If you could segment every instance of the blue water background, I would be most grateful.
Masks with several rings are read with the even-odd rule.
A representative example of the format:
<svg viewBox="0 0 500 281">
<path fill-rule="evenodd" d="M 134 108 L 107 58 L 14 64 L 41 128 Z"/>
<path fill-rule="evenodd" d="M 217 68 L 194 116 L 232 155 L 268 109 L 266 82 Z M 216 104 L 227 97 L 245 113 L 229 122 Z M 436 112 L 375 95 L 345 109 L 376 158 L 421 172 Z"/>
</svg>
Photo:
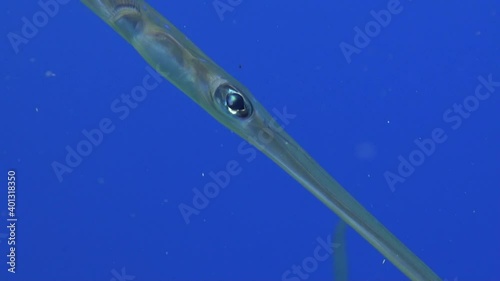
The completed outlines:
<svg viewBox="0 0 500 281">
<path fill-rule="evenodd" d="M 2 9 L 0 83 L 0 181 L 0 280 L 44 281 L 73 280 L 288 280 L 307 279 L 286 271 L 311 260 L 320 240 L 327 240 L 339 218 L 260 152 L 251 161 L 237 150 L 242 140 L 224 127 L 167 81 L 162 82 L 122 120 L 110 107 L 123 94 L 129 94 L 148 74 L 146 62 L 114 31 L 79 1 L 71 0 L 23 43 L 14 46 L 9 39 L 12 33 L 22 36 L 23 16 L 30 20 L 42 9 L 36 1 L 7 2 Z M 500 87 L 496 86 L 466 118 L 452 112 L 454 104 L 473 103 L 480 77 L 500 82 L 500 5 L 498 1 L 465 2 L 400 1 L 400 11 L 348 60 L 339 46 L 342 42 L 355 46 L 355 26 L 362 29 L 374 19 L 370 12 L 385 9 L 391 1 L 233 1 L 232 10 L 218 14 L 211 1 L 153 1 L 149 2 L 221 66 L 248 87 L 267 109 L 286 110 L 295 116 L 285 128 L 328 172 L 445 280 L 500 280 L 499 178 L 500 168 Z M 370 245 L 351 229 L 347 233 L 350 280 L 405 280 L 404 276 Z M 190 216 L 188 225 L 179 210 L 179 204 L 193 205 L 194 188 L 199 190 L 212 181 L 209 173 L 223 171 L 229 161 L 237 161 L 241 170 L 199 214 Z M 78 165 L 59 179 L 53 169 L 53 162 L 64 164 L 68 146 L 74 149 L 86 138 L 81 131 L 96 129 L 106 117 L 115 128 Z M 432 138 L 433 130 L 440 128 L 447 138 L 403 181 L 390 188 L 384 175 L 388 171 L 398 175 L 398 164 L 419 148 L 414 141 Z M 7 170 L 15 169 L 17 176 L 16 274 L 7 272 Z M 333 280 L 331 255 L 306 274 L 308 280 Z"/>
</svg>

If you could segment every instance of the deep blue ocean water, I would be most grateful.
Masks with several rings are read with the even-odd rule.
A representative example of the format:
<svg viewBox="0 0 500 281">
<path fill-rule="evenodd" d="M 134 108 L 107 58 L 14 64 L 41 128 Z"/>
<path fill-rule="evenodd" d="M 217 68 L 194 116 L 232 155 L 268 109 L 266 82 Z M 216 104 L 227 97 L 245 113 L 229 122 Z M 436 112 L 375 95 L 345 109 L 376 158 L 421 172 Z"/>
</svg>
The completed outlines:
<svg viewBox="0 0 500 281">
<path fill-rule="evenodd" d="M 333 280 L 332 258 L 327 245 L 339 218 L 264 155 L 241 153 L 242 139 L 224 127 L 167 81 L 156 79 L 137 52 L 81 2 L 77 0 L 6 2 L 3 11 L 1 55 L 0 128 L 0 280 L 26 281 L 241 280 Z M 500 280 L 499 176 L 500 136 L 500 1 L 453 3 L 402 0 L 364 1 L 153 1 L 149 3 L 179 28 L 212 59 L 248 87 L 266 108 L 295 116 L 285 121 L 286 130 L 328 171 L 373 214 L 445 280 Z M 351 228 L 346 234 L 349 280 L 407 280 L 400 272 Z M 239 169 L 213 199 L 201 200 L 198 193 L 234 163 Z M 121 95 L 129 96 L 146 80 L 155 85 L 136 102 L 126 104 Z M 15 185 L 15 209 L 8 210 L 8 185 Z M 195 213 L 184 217 L 178 206 L 190 206 Z M 15 231 L 7 219 L 13 210 Z M 15 181 L 8 182 L 9 171 L 15 172 Z M 88 134 L 95 138 L 90 146 Z"/>
</svg>

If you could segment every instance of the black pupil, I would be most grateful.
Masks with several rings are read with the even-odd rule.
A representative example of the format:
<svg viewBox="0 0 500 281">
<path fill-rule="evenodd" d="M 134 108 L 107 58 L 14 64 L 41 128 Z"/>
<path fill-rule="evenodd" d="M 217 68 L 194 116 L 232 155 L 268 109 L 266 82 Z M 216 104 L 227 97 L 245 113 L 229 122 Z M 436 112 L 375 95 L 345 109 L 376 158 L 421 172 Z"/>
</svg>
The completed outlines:
<svg viewBox="0 0 500 281">
<path fill-rule="evenodd" d="M 240 111 L 245 109 L 245 105 L 244 100 L 242 96 L 238 94 L 228 94 L 226 97 L 226 103 L 229 108 L 235 111 Z"/>
</svg>

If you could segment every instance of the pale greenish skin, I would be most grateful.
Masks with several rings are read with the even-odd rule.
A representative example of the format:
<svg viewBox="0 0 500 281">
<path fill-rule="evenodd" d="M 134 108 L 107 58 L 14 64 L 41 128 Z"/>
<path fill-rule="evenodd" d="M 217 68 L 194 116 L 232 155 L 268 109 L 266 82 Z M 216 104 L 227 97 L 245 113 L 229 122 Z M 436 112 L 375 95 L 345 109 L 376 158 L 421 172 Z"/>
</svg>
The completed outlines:
<svg viewBox="0 0 500 281">
<path fill-rule="evenodd" d="M 81 0 L 91 9 L 128 41 L 143 57 L 150 65 L 208 112 L 217 120 L 252 144 L 274 161 L 355 230 L 397 267 L 411 280 L 433 281 L 441 279 L 359 203 L 294 141 L 276 122 L 267 111 L 253 96 L 247 88 L 227 73 L 209 58 L 172 24 L 142 0 Z M 253 113 L 245 119 L 231 113 L 224 102 L 214 96 L 216 89 L 221 85 L 226 83 L 237 89 L 239 95 L 245 99 L 245 104 L 253 106 Z M 259 140 L 259 135 L 266 135 L 266 140 Z"/>
</svg>

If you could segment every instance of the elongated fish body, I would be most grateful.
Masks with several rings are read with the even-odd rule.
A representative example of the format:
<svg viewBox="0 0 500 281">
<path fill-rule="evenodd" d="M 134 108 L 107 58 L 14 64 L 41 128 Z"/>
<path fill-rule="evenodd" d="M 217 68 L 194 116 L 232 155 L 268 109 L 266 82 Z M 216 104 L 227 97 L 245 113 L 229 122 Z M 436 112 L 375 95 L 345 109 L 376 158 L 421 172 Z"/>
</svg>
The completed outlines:
<svg viewBox="0 0 500 281">
<path fill-rule="evenodd" d="M 142 0 L 81 0 L 131 44 L 152 67 L 202 107 L 217 120 L 259 149 L 300 183 L 350 226 L 354 229 L 412 280 L 432 281 L 441 280 L 431 269 L 416 256 L 360 204 L 282 129 L 266 110 L 253 96 L 247 88 L 227 73 L 207 56 L 171 23 Z"/>
</svg>

